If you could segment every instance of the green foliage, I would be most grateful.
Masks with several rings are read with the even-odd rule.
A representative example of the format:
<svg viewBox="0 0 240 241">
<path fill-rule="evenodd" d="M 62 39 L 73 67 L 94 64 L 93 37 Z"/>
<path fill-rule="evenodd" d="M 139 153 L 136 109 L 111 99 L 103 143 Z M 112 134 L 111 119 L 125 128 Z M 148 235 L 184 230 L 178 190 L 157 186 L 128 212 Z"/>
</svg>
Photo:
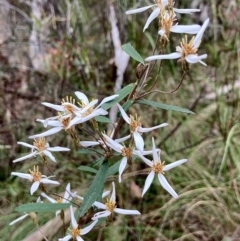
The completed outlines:
<svg viewBox="0 0 240 241">
<path fill-rule="evenodd" d="M 137 61 L 143 64 L 144 64 L 144 61 L 140 54 L 136 51 L 130 43 L 128 43 L 123 45 L 122 44 L 122 48 L 124 52 L 125 52 L 131 57 Z"/>
</svg>

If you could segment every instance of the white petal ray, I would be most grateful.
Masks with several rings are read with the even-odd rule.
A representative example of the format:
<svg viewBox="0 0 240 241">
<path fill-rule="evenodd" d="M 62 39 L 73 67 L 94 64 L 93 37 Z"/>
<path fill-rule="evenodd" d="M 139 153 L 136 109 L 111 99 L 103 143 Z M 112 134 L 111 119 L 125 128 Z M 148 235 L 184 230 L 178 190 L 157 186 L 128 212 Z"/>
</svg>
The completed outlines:
<svg viewBox="0 0 240 241">
<path fill-rule="evenodd" d="M 127 157 L 123 157 L 123 158 L 120 164 L 119 169 L 119 183 L 121 183 L 121 176 L 127 164 Z"/>
<path fill-rule="evenodd" d="M 73 209 L 71 204 L 70 208 L 71 218 L 71 223 L 73 228 L 75 229 L 79 226 L 78 225 L 74 216 L 74 214 Z"/>
<path fill-rule="evenodd" d="M 146 58 L 145 61 L 161 60 L 164 59 L 176 59 L 182 56 L 181 55 L 181 54 L 176 52 L 174 53 L 163 55 L 157 55 L 151 56 Z"/>
<path fill-rule="evenodd" d="M 201 26 L 199 25 L 175 25 L 171 27 L 171 32 L 178 33 L 196 34 L 198 33 L 198 32 L 201 28 Z"/>
<path fill-rule="evenodd" d="M 110 144 L 110 147 L 116 151 L 116 152 L 121 153 L 121 151 L 123 148 L 123 146 L 110 138 L 110 137 L 105 134 L 103 134 L 103 135 L 107 142 L 107 145 Z"/>
<path fill-rule="evenodd" d="M 198 48 L 201 42 L 201 41 L 203 34 L 207 27 L 209 23 L 209 18 L 207 18 L 204 22 L 200 30 L 196 36 L 193 42 L 193 44 L 194 48 Z"/>
<path fill-rule="evenodd" d="M 95 141 L 80 141 L 80 145 L 84 147 L 95 146 L 101 144 L 99 142 Z"/>
<path fill-rule="evenodd" d="M 51 126 L 56 127 L 60 127 L 62 125 L 60 121 L 58 120 L 53 120 L 51 119 L 55 117 L 53 117 L 45 120 L 37 119 L 36 121 L 40 122 L 45 125 L 44 126 L 44 127 Z M 57 115 L 55 119 L 59 118 L 57 117 Z"/>
<path fill-rule="evenodd" d="M 109 189 L 108 191 L 104 191 L 102 195 L 102 198 L 104 198 L 110 194 L 110 193 Z"/>
<path fill-rule="evenodd" d="M 38 188 L 40 184 L 40 182 L 39 181 L 35 181 L 32 185 L 30 189 L 30 194 L 32 195 Z"/>
<path fill-rule="evenodd" d="M 200 63 L 205 66 L 206 66 L 208 65 L 204 62 L 200 60 L 199 63 Z"/>
<path fill-rule="evenodd" d="M 140 155 L 139 156 L 148 166 L 152 167 L 153 166 L 153 162 L 144 157 L 145 156 Z"/>
<path fill-rule="evenodd" d="M 170 193 L 175 199 L 176 197 L 177 199 L 178 195 L 173 189 L 168 182 L 164 176 L 165 175 L 159 174 L 158 173 L 158 177 L 159 181 L 164 189 Z"/>
<path fill-rule="evenodd" d="M 135 144 L 137 149 L 141 151 L 143 151 L 144 147 L 144 142 L 142 137 L 138 131 L 135 131 L 133 134 Z"/>
<path fill-rule="evenodd" d="M 86 106 L 89 102 L 89 101 L 87 97 L 84 93 L 77 91 L 76 90 L 75 94 L 79 100 L 81 100 Z"/>
<path fill-rule="evenodd" d="M 95 106 L 98 102 L 98 100 L 96 99 L 94 100 L 93 100 L 87 105 L 83 108 L 81 109 L 80 114 L 80 115 L 84 113 L 91 108 Z"/>
<path fill-rule="evenodd" d="M 192 54 L 191 55 L 187 55 L 185 58 L 187 62 L 192 64 L 200 62 L 200 60 L 207 58 L 207 54 L 200 55 L 200 56 Z"/>
<path fill-rule="evenodd" d="M 96 220 L 93 222 L 88 226 L 81 230 L 81 235 L 84 235 L 91 231 L 94 226 L 95 226 L 98 221 L 99 220 Z"/>
<path fill-rule="evenodd" d="M 61 184 L 57 181 L 51 180 L 47 178 L 41 178 L 41 182 L 45 184 L 50 184 L 57 185 Z"/>
<path fill-rule="evenodd" d="M 18 142 L 16 143 L 30 148 L 35 148 L 35 146 L 24 142 Z"/>
<path fill-rule="evenodd" d="M 116 95 L 112 95 L 108 97 L 105 97 L 98 106 L 98 107 L 95 108 L 97 108 L 107 102 L 108 102 L 115 99 L 115 98 L 119 96 L 118 94 L 114 94 Z"/>
<path fill-rule="evenodd" d="M 117 105 L 119 109 L 124 120 L 129 124 L 130 124 L 130 119 L 127 115 L 124 109 L 117 103 Z"/>
<path fill-rule="evenodd" d="M 61 239 L 58 240 L 60 241 L 69 241 L 72 237 L 69 233 L 68 235 Z"/>
<path fill-rule="evenodd" d="M 157 8 L 153 10 L 153 11 L 147 20 L 147 21 L 144 27 L 143 32 L 147 29 L 151 22 L 156 18 L 157 18 L 160 12 L 160 8 L 157 7 Z"/>
<path fill-rule="evenodd" d="M 152 137 L 152 142 L 153 150 L 152 148 L 153 152 L 152 150 L 153 158 L 153 160 L 155 163 L 159 161 L 158 159 L 159 159 L 158 153 L 157 153 L 155 144 L 154 137 Z"/>
<path fill-rule="evenodd" d="M 184 163 L 187 162 L 187 159 L 182 159 L 180 160 L 179 160 L 165 166 L 164 165 L 163 171 L 167 171 Z"/>
<path fill-rule="evenodd" d="M 45 102 L 42 102 L 42 104 L 53 109 L 57 111 L 61 111 L 60 112 L 64 111 L 64 109 L 61 105 L 57 105 Z"/>
<path fill-rule="evenodd" d="M 112 193 L 110 199 L 111 202 L 115 202 L 116 201 L 116 197 L 115 184 L 116 183 L 112 182 Z"/>
<path fill-rule="evenodd" d="M 38 152 L 33 152 L 27 155 L 14 160 L 13 159 L 13 163 L 19 162 L 32 157 L 36 155 L 37 153 Z"/>
<path fill-rule="evenodd" d="M 118 208 L 114 208 L 114 212 L 125 215 L 141 215 L 141 213 L 137 210 L 129 210 Z"/>
<path fill-rule="evenodd" d="M 58 202 L 44 193 L 41 193 L 41 196 L 46 198 L 47 199 L 52 203 L 56 203 Z"/>
<path fill-rule="evenodd" d="M 196 12 L 200 12 L 200 9 L 181 9 L 173 8 L 174 12 L 175 12 L 183 14 L 190 14 Z"/>
<path fill-rule="evenodd" d="M 85 241 L 79 236 L 75 237 L 77 238 L 77 241 Z"/>
<path fill-rule="evenodd" d="M 159 35 L 163 36 L 165 32 L 166 31 L 162 29 L 161 28 L 158 32 Z"/>
<path fill-rule="evenodd" d="M 148 6 L 135 9 L 129 10 L 125 12 L 127 15 L 138 13 L 145 11 L 150 8 L 154 6 L 156 6 L 156 4 Z"/>
<path fill-rule="evenodd" d="M 32 175 L 30 174 L 21 173 L 17 172 L 11 172 L 11 175 L 18 176 L 18 177 L 30 180 L 32 179 Z"/>
<path fill-rule="evenodd" d="M 44 150 L 43 153 L 53 161 L 56 162 L 56 159 L 55 158 L 50 151 L 46 150 Z"/>
<path fill-rule="evenodd" d="M 82 119 L 82 117 L 79 117 L 77 116 L 73 118 L 70 122 L 68 128 L 69 128 L 80 123 Z"/>
<path fill-rule="evenodd" d="M 149 188 L 154 178 L 155 172 L 153 171 L 151 171 L 146 179 L 142 194 L 142 198 L 146 192 Z"/>
<path fill-rule="evenodd" d="M 111 212 L 107 210 L 101 212 L 99 212 L 95 214 L 92 218 L 92 220 L 95 220 L 101 218 L 106 217 L 112 214 L 111 213 Z"/>
<path fill-rule="evenodd" d="M 26 214 L 16 219 L 10 223 L 8 224 L 11 225 L 12 225 L 22 220 L 28 216 L 30 215 L 28 214 Z"/>
<path fill-rule="evenodd" d="M 72 150 L 70 149 L 65 147 L 61 147 L 57 146 L 55 147 L 48 147 L 47 150 L 53 152 L 68 151 Z"/>
<path fill-rule="evenodd" d="M 93 205 L 100 209 L 106 209 L 106 205 L 97 201 L 95 201 Z"/>
<path fill-rule="evenodd" d="M 107 115 L 108 113 L 107 111 L 101 108 L 94 110 L 93 112 L 85 117 L 81 118 L 78 122 L 78 124 L 81 123 L 83 123 L 97 116 L 103 115 Z"/>
<path fill-rule="evenodd" d="M 52 128 L 45 132 L 38 134 L 30 136 L 29 135 L 29 139 L 33 139 L 41 137 L 43 137 L 47 136 L 52 135 L 62 130 L 64 128 L 60 127 L 55 127 L 53 128 Z"/>
<path fill-rule="evenodd" d="M 64 195 L 63 201 L 66 202 L 69 198 L 69 197 L 71 194 L 70 187 L 70 183 L 68 183 L 66 187 L 66 189 Z"/>
<path fill-rule="evenodd" d="M 131 135 L 127 135 L 126 137 L 122 137 L 122 138 L 115 139 L 115 141 L 119 143 L 123 142 L 131 137 Z"/>
</svg>

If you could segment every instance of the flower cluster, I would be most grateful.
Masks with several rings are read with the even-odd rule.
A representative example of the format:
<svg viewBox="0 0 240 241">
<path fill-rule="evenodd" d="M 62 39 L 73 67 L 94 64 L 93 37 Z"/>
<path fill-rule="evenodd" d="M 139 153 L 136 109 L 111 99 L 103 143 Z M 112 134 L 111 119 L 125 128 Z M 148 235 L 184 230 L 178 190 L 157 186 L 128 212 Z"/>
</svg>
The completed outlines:
<svg viewBox="0 0 240 241">
<path fill-rule="evenodd" d="M 160 159 L 161 150 L 156 147 L 154 138 L 149 137 L 152 132 L 169 125 L 165 122 L 152 127 L 145 127 L 140 115 L 135 114 L 133 115 L 127 113 L 126 106 L 116 103 L 124 99 L 127 95 L 114 94 L 103 99 L 99 105 L 97 99 L 90 101 L 84 93 L 78 91 L 75 92 L 76 98 L 68 97 L 62 100 L 61 104 L 55 104 L 44 102 L 41 104 L 56 111 L 56 115 L 45 119 L 36 119 L 46 127 L 51 127 L 46 131 L 28 137 L 34 140 L 32 145 L 24 142 L 18 142 L 21 146 L 31 148 L 31 153 L 13 160 L 14 163 L 38 156 L 43 159 L 43 164 L 47 166 L 47 159 L 56 162 L 56 159 L 51 152 L 61 152 L 70 151 L 69 148 L 56 146 L 51 148 L 45 137 L 56 134 L 62 130 L 69 134 L 76 145 L 77 148 L 82 148 L 87 152 L 89 148 L 100 148 L 96 152 L 104 157 L 104 161 L 109 163 L 115 160 L 115 156 L 121 160 L 114 162 L 114 169 L 116 174 L 118 169 L 118 180 L 120 184 L 127 176 L 125 173 L 133 162 L 141 161 L 147 168 L 138 172 L 144 171 L 148 174 L 142 191 L 142 198 L 151 186 L 156 173 L 161 186 L 174 198 L 178 198 L 178 195 L 170 185 L 165 177 L 165 172 L 187 162 L 187 159 L 181 159 L 173 163 L 167 164 Z M 177 23 L 176 13 L 191 13 L 199 11 L 198 9 L 175 9 L 173 0 L 155 0 L 155 4 L 145 7 L 133 10 L 127 11 L 126 14 L 140 13 L 150 8 L 154 8 L 144 27 L 144 31 L 154 19 L 158 17 L 159 28 L 157 34 L 160 45 L 160 54 L 151 56 L 144 60 L 149 61 L 168 59 L 178 59 L 185 66 L 184 70 L 188 70 L 190 64 L 199 62 L 204 65 L 203 59 L 208 56 L 205 54 L 199 56 L 197 52 L 200 45 L 203 34 L 209 23 L 209 18 L 201 25 L 181 25 Z M 41 173 L 38 166 L 34 166 L 33 170 L 29 170 L 30 174 L 17 172 L 12 172 L 11 175 L 30 180 L 32 184 L 30 188 L 30 194 L 32 195 L 39 189 L 41 189 L 41 197 L 46 199 L 50 202 L 57 205 L 61 203 L 70 207 L 71 227 L 68 231 L 67 235 L 58 241 L 66 241 L 71 240 L 83 241 L 82 236 L 91 231 L 98 222 L 98 219 L 103 218 L 111 220 L 114 213 L 126 215 L 140 215 L 141 213 L 137 210 L 128 210 L 117 207 L 117 198 L 114 181 L 112 184 L 111 196 L 103 203 L 98 201 L 99 197 L 106 198 L 110 193 L 110 191 L 103 192 L 104 180 L 97 196 L 89 205 L 96 212 L 90 216 L 92 222 L 87 226 L 80 229 L 79 221 L 74 213 L 74 208 L 79 206 L 79 202 L 83 202 L 87 200 L 87 195 L 82 197 L 75 191 L 71 191 L 71 185 L 69 182 L 66 186 L 64 195 L 50 194 L 46 189 L 45 184 L 60 185 L 60 182 L 51 180 L 55 175 L 49 177 Z M 98 117 L 109 115 L 105 104 L 113 106 L 115 103 L 119 111 L 120 117 L 117 123 L 111 123 L 113 127 L 109 135 L 106 134 L 106 130 L 99 123 L 100 119 L 108 118 Z M 176 52 L 169 54 L 164 54 L 171 33 L 197 34 L 188 43 L 186 35 L 180 45 L 176 48 Z M 140 83 L 142 77 L 137 79 L 136 88 L 129 90 L 128 100 L 132 97 L 132 103 L 136 103 L 142 97 L 152 92 L 147 90 L 142 96 L 141 92 L 147 84 L 144 81 L 149 79 L 148 70 L 146 74 L 141 84 Z M 128 127 L 126 136 L 117 138 L 124 123 Z M 152 146 L 151 150 L 145 150 L 145 137 L 152 140 Z M 31 213 L 24 213 L 26 214 L 10 223 L 11 225 L 27 217 L 33 215 Z M 78 132 L 85 134 L 90 137 L 80 141 Z M 62 217 L 63 211 L 58 205 L 56 215 Z M 39 197 L 36 202 L 42 202 Z M 147 155 L 153 156 L 148 160 Z M 150 63 L 147 67 L 149 71 Z M 154 88 L 154 83 L 150 90 Z M 101 211 L 96 211 L 96 209 L 101 209 Z M 108 174 L 106 171 L 106 178 Z"/>
</svg>

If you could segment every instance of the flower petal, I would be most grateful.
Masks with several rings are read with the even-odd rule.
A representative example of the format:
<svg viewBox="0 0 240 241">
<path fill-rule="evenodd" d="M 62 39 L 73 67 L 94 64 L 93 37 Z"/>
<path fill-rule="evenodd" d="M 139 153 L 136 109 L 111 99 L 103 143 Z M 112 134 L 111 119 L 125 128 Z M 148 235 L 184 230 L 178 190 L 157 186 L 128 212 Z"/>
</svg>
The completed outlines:
<svg viewBox="0 0 240 241">
<path fill-rule="evenodd" d="M 106 217 L 111 215 L 111 212 L 107 210 L 103 211 L 102 211 L 95 214 L 92 218 L 92 220 L 96 220 L 97 219 Z"/>
<path fill-rule="evenodd" d="M 144 147 L 144 142 L 142 137 L 138 131 L 135 131 L 133 134 L 135 144 L 137 149 L 141 151 L 143 151 Z"/>
<path fill-rule="evenodd" d="M 95 141 L 80 141 L 80 145 L 84 147 L 95 146 L 101 144 L 99 142 Z"/>
<path fill-rule="evenodd" d="M 190 14 L 196 12 L 200 12 L 200 9 L 181 9 L 173 8 L 174 12 L 184 14 Z"/>
<path fill-rule="evenodd" d="M 168 182 L 163 174 L 158 174 L 158 177 L 159 181 L 164 189 L 170 193 L 175 199 L 176 197 L 177 199 L 178 195 L 173 189 Z"/>
<path fill-rule="evenodd" d="M 39 181 L 35 181 L 32 185 L 30 189 L 30 194 L 32 195 L 38 188 L 40 184 L 40 182 Z"/>
<path fill-rule="evenodd" d="M 124 120 L 129 124 L 130 124 L 130 119 L 123 108 L 117 103 L 117 105 L 119 109 Z"/>
<path fill-rule="evenodd" d="M 181 33 L 192 34 L 196 34 L 200 31 L 201 27 L 200 25 L 175 25 L 171 27 L 170 31 L 176 33 Z"/>
<path fill-rule="evenodd" d="M 57 146 L 55 147 L 48 147 L 47 150 L 53 152 L 68 151 L 72 150 L 70 149 L 65 147 L 61 147 Z"/>
<path fill-rule="evenodd" d="M 90 224 L 90 225 L 86 227 L 81 230 L 81 235 L 84 235 L 91 231 L 94 226 L 95 226 L 98 221 L 99 220 L 95 220 L 95 221 Z"/>
<path fill-rule="evenodd" d="M 12 225 L 22 220 L 28 216 L 30 215 L 28 214 L 26 214 L 16 219 L 10 223 L 8 224 L 11 225 Z"/>
<path fill-rule="evenodd" d="M 137 210 L 129 210 L 118 208 L 114 208 L 114 212 L 125 215 L 141 215 L 141 213 Z"/>
<path fill-rule="evenodd" d="M 59 241 L 68 241 L 73 237 L 69 234 L 63 238 L 59 239 Z"/>
<path fill-rule="evenodd" d="M 41 193 L 41 196 L 46 198 L 47 199 L 52 203 L 56 203 L 58 202 L 44 193 Z"/>
<path fill-rule="evenodd" d="M 115 139 L 116 142 L 121 143 L 130 138 L 132 136 L 130 135 L 125 136 L 127 137 L 123 137 L 121 138 Z"/>
<path fill-rule="evenodd" d="M 145 11 L 150 8 L 154 6 L 156 6 L 156 4 L 148 6 L 135 9 L 129 10 L 125 12 L 127 15 L 138 13 Z"/>
<path fill-rule="evenodd" d="M 127 164 L 127 157 L 123 157 L 123 158 L 120 164 L 119 169 L 119 183 L 121 183 L 121 176 Z"/>
<path fill-rule="evenodd" d="M 153 166 L 153 162 L 149 160 L 143 156 L 142 155 L 138 155 L 148 166 L 152 167 Z"/>
<path fill-rule="evenodd" d="M 152 144 L 153 148 L 152 151 L 153 149 L 152 155 L 153 153 L 153 160 L 155 163 L 159 161 L 159 157 L 157 152 L 156 149 L 154 138 L 153 136 L 152 139 Z"/>
<path fill-rule="evenodd" d="M 163 55 L 157 55 L 151 56 L 146 58 L 145 61 L 161 60 L 164 59 L 176 59 L 181 57 L 181 54 L 176 52 L 174 53 Z"/>
<path fill-rule="evenodd" d="M 110 201 L 115 203 L 116 201 L 116 197 L 115 184 L 116 183 L 112 182 L 112 193 L 110 199 Z"/>
<path fill-rule="evenodd" d="M 147 29 L 151 22 L 156 18 L 157 18 L 160 12 L 160 8 L 158 6 L 157 8 L 153 10 L 153 11 L 147 20 L 147 21 L 144 27 L 143 31 L 144 33 L 145 29 Z"/>
<path fill-rule="evenodd" d="M 64 109 L 61 105 L 57 105 L 46 102 L 42 102 L 42 104 L 53 109 L 57 111 L 63 112 L 64 110 Z"/>
<path fill-rule="evenodd" d="M 63 129 L 62 127 L 56 127 L 52 128 L 45 132 L 38 134 L 30 136 L 29 135 L 29 139 L 33 139 L 41 137 L 43 137 L 55 134 L 56 133 Z"/>
<path fill-rule="evenodd" d="M 19 162 L 32 157 L 36 155 L 37 153 L 38 152 L 33 152 L 27 155 L 14 160 L 13 159 L 13 163 Z"/>
<path fill-rule="evenodd" d="M 90 104 L 89 103 L 89 101 L 87 97 L 84 93 L 77 91 L 76 90 L 75 94 L 80 101 L 81 101 L 86 105 Z"/>
<path fill-rule="evenodd" d="M 85 241 L 79 236 L 75 237 L 77 238 L 77 241 Z"/>
<path fill-rule="evenodd" d="M 105 97 L 101 102 L 96 108 L 97 108 L 104 104 L 105 103 L 115 99 L 115 98 L 119 96 L 118 94 L 114 94 L 116 95 L 112 95 L 108 97 Z"/>
<path fill-rule="evenodd" d="M 209 23 L 209 18 L 207 18 L 204 22 L 200 30 L 193 41 L 193 44 L 194 48 L 198 48 L 201 42 L 201 41 L 203 34 L 207 27 Z"/>
<path fill-rule="evenodd" d="M 51 180 L 47 178 L 41 178 L 40 182 L 41 180 L 41 183 L 48 184 L 59 185 L 61 184 L 57 181 Z"/>
<path fill-rule="evenodd" d="M 30 174 L 21 173 L 17 172 L 11 172 L 11 175 L 18 176 L 18 177 L 30 180 L 32 180 L 32 175 Z"/>
<path fill-rule="evenodd" d="M 155 172 L 153 171 L 151 171 L 146 179 L 142 194 L 142 198 L 146 192 L 149 188 L 154 178 Z"/>
<path fill-rule="evenodd" d="M 71 204 L 70 208 L 71 220 L 72 227 L 75 229 L 79 226 L 78 225 L 74 216 L 74 214 L 73 209 Z"/>
<path fill-rule="evenodd" d="M 110 137 L 105 134 L 103 134 L 103 135 L 107 142 L 105 143 L 108 145 L 117 152 L 120 153 L 121 153 L 121 151 L 123 148 L 123 146 L 110 138 Z"/>
<path fill-rule="evenodd" d="M 18 142 L 16 143 L 30 148 L 35 148 L 35 146 L 24 142 Z"/>
<path fill-rule="evenodd" d="M 165 166 L 164 165 L 163 171 L 167 171 L 184 163 L 187 162 L 187 159 L 182 159 L 180 160 L 179 160 Z"/>
<path fill-rule="evenodd" d="M 102 195 L 102 198 L 104 198 L 110 194 L 110 193 L 109 189 L 108 191 L 104 191 Z"/>
<path fill-rule="evenodd" d="M 106 209 L 106 205 L 97 201 L 96 201 L 92 204 L 95 206 L 100 209 Z"/>
<path fill-rule="evenodd" d="M 192 64 L 200 62 L 200 61 L 206 65 L 205 63 L 200 60 L 207 58 L 207 54 L 200 55 L 200 56 L 192 54 L 188 55 L 185 57 L 185 58 L 188 63 Z"/>
<path fill-rule="evenodd" d="M 55 158 L 50 151 L 46 150 L 42 152 L 53 161 L 56 162 L 56 159 Z"/>
</svg>

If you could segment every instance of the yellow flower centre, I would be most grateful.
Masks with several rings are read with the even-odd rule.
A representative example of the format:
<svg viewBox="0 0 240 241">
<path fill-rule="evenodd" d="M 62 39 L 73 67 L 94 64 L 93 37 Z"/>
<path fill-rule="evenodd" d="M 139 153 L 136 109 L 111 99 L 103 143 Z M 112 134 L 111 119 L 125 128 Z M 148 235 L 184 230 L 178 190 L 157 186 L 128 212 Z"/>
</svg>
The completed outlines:
<svg viewBox="0 0 240 241">
<path fill-rule="evenodd" d="M 62 125 L 62 127 L 66 130 L 67 130 L 67 126 L 68 127 L 71 120 L 71 117 L 65 117 L 65 118 L 62 116 L 60 116 L 60 121 Z"/>
<path fill-rule="evenodd" d="M 112 213 L 114 209 L 115 207 L 116 209 L 116 204 L 115 206 L 116 203 L 111 201 L 107 199 L 107 202 L 104 204 L 106 205 L 106 209 Z"/>
<path fill-rule="evenodd" d="M 59 197 L 61 198 L 59 198 L 55 201 L 57 201 L 57 203 L 62 203 L 63 199 L 64 198 Z"/>
<path fill-rule="evenodd" d="M 122 155 L 128 158 L 128 159 L 131 158 L 132 154 L 133 148 L 130 147 L 128 148 L 124 146 L 122 150 L 121 151 Z"/>
<path fill-rule="evenodd" d="M 74 114 L 74 110 L 73 106 L 69 104 L 65 104 L 64 106 L 63 104 L 64 109 L 66 112 L 67 113 Z M 75 99 L 74 99 L 70 96 L 71 97 L 67 96 L 66 97 L 66 102 L 65 99 L 62 99 L 62 104 L 66 103 L 70 103 L 74 105 L 75 105 Z"/>
<path fill-rule="evenodd" d="M 39 171 L 39 169 L 37 165 L 36 167 L 34 166 L 33 170 L 31 170 L 29 169 L 30 174 L 32 175 L 32 180 L 30 181 L 34 182 L 32 181 L 36 182 L 34 181 L 40 181 L 42 175 L 41 174 Z"/>
<path fill-rule="evenodd" d="M 165 165 L 163 164 L 166 162 L 161 163 L 160 159 L 159 162 L 155 164 L 154 163 L 152 169 L 155 173 L 159 173 L 164 174 L 163 169 Z"/>
<path fill-rule="evenodd" d="M 80 114 L 84 117 L 85 117 L 89 115 L 93 112 L 94 108 L 94 106 L 93 106 L 89 108 L 83 113 Z M 79 104 L 82 108 L 83 108 L 87 106 L 88 105 L 82 102 Z M 94 100 L 93 98 L 92 101 Z"/>
<path fill-rule="evenodd" d="M 42 137 L 38 139 L 34 139 L 33 145 L 34 145 L 36 149 L 40 152 L 44 151 L 46 148 L 46 144 L 45 139 L 46 138 Z"/>
<path fill-rule="evenodd" d="M 69 229 L 70 234 L 75 241 L 78 235 L 79 237 L 81 233 L 81 229 L 75 228 L 76 229 L 72 228 L 74 229 Z"/>
<path fill-rule="evenodd" d="M 137 116 L 136 114 L 134 119 L 134 116 L 130 115 L 130 129 L 131 133 L 134 133 L 135 132 L 137 128 L 141 126 L 141 122 L 140 121 L 141 117 L 137 117 Z"/>
<path fill-rule="evenodd" d="M 193 35 L 192 39 L 188 42 L 190 43 L 188 43 L 187 35 L 186 34 L 184 39 L 183 37 L 181 44 L 180 42 L 181 52 L 182 58 L 178 61 L 185 61 L 185 57 L 190 54 L 197 54 L 198 49 L 193 47 L 193 42 L 195 38 Z"/>
<path fill-rule="evenodd" d="M 164 8 L 161 12 L 160 23 L 161 27 L 165 32 L 163 37 L 167 39 L 167 41 L 170 33 L 170 30 L 173 24 L 173 23 L 176 19 L 174 17 L 174 12 L 172 11 L 166 11 Z"/>
</svg>

